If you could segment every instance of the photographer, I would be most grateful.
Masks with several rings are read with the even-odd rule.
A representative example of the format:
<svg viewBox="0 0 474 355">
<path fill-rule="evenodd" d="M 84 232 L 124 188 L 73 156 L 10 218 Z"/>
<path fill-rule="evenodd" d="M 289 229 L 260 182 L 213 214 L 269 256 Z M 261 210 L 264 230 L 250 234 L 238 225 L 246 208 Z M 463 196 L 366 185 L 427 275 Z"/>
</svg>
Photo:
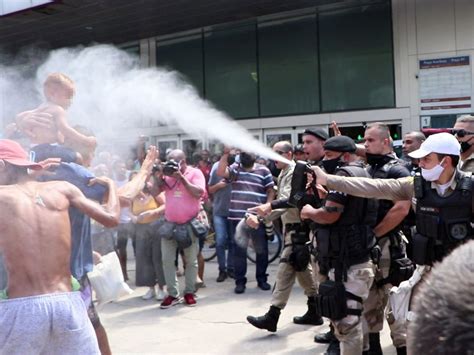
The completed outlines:
<svg viewBox="0 0 474 355">
<path fill-rule="evenodd" d="M 162 165 L 163 176 L 158 180 L 159 190 L 164 191 L 166 200 L 165 211 L 165 222 L 158 228 L 158 232 L 162 238 L 162 249 L 163 267 L 167 286 L 168 296 L 161 304 L 160 308 L 167 309 L 183 301 L 180 297 L 174 262 L 178 245 L 183 247 L 186 260 L 184 300 L 188 306 L 195 306 L 196 302 L 194 296 L 197 273 L 197 255 L 199 251 L 199 242 L 195 230 L 191 225 L 200 211 L 201 196 L 205 193 L 205 178 L 200 170 L 187 166 L 185 153 L 180 150 L 174 150 L 169 153 L 167 162 Z"/>
</svg>

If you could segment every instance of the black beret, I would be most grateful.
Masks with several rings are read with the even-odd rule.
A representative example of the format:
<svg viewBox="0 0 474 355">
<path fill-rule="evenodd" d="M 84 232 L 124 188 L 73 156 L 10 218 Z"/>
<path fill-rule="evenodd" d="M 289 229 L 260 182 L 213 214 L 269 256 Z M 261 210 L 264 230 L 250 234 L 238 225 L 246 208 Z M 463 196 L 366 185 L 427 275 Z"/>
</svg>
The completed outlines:
<svg viewBox="0 0 474 355">
<path fill-rule="evenodd" d="M 303 135 L 312 135 L 324 141 L 326 141 L 329 137 L 328 133 L 324 130 L 320 128 L 307 128 L 303 133 Z"/>
<path fill-rule="evenodd" d="M 329 151 L 344 152 L 350 152 L 352 153 L 356 151 L 356 146 L 353 140 L 349 137 L 341 135 L 342 136 L 337 136 L 329 138 L 324 144 L 324 149 Z"/>
<path fill-rule="evenodd" d="M 294 150 L 292 151 L 297 152 L 304 152 L 303 146 L 304 145 L 300 143 L 294 146 Z"/>
</svg>

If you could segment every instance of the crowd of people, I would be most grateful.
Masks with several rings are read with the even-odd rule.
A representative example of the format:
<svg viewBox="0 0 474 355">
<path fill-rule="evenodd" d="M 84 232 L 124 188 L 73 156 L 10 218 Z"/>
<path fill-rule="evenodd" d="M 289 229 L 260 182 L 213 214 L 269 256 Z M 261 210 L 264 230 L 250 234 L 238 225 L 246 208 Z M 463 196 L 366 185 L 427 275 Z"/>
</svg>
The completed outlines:
<svg viewBox="0 0 474 355">
<path fill-rule="evenodd" d="M 142 138 L 129 156 L 103 151 L 94 157 L 98 141 L 87 127 L 69 125 L 66 113 L 74 94 L 74 82 L 62 73 L 48 75 L 44 85 L 45 103 L 33 110 L 21 113 L 5 132 L 8 139 L 0 140 L 0 227 L 2 231 L 0 246 L 8 276 L 0 301 L 0 320 L 7 325 L 0 330 L 0 353 L 18 354 L 31 353 L 111 353 L 107 336 L 94 305 L 92 289 L 87 274 L 103 253 L 117 252 L 125 281 L 129 279 L 127 264 L 128 242 L 132 243 L 136 261 L 135 285 L 148 288 L 142 299 L 158 299 L 163 310 L 181 303 L 191 307 L 197 305 L 196 290 L 204 286 L 204 261 L 201 251 L 211 224 L 215 232 L 218 272 L 217 283 L 234 278 L 236 295 L 245 293 L 247 281 L 247 246 L 252 241 L 256 254 L 256 279 L 259 290 L 268 291 L 273 288 L 268 282 L 268 239 L 273 237 L 273 227 L 280 228 L 284 239 L 268 311 L 260 316 L 248 316 L 247 320 L 254 327 L 276 333 L 281 310 L 285 308 L 296 279 L 307 297 L 307 312 L 292 319 L 295 324 L 322 325 L 324 317 L 330 319 L 331 331 L 316 335 L 315 341 L 329 344 L 327 354 L 382 354 L 380 335 L 385 319 L 390 327 L 391 337 L 398 355 L 421 348 L 417 336 L 426 343 L 430 341 L 423 326 L 434 319 L 440 322 L 438 314 L 449 317 L 441 303 L 433 310 L 424 298 L 435 299 L 443 285 L 436 275 L 449 283 L 457 274 L 436 267 L 451 251 L 463 255 L 458 247 L 473 238 L 474 116 L 461 116 L 450 131 L 425 137 L 421 132 L 409 132 L 403 138 L 403 158 L 395 155 L 388 125 L 376 122 L 366 126 L 363 145 L 340 133 L 336 123 L 332 123 L 332 136 L 319 127 L 304 130 L 301 143 L 295 146 L 286 141 L 276 142 L 271 149 L 283 159 L 273 161 L 258 157 L 252 152 L 225 147 L 218 157 L 211 157 L 206 149 L 189 156 L 177 149 L 159 153 L 153 145 L 147 149 Z M 474 336 L 456 337 L 449 331 L 435 341 L 437 353 L 460 353 L 472 347 Z M 409 297 L 401 317 L 397 301 L 397 291 L 409 288 Z M 469 269 L 470 258 L 459 258 L 458 270 Z M 184 267 L 184 288 L 178 282 L 180 258 Z M 28 141 L 26 149 L 14 140 L 23 142 Z M 446 261 L 452 264 L 457 261 L 449 256 Z"/>
</svg>

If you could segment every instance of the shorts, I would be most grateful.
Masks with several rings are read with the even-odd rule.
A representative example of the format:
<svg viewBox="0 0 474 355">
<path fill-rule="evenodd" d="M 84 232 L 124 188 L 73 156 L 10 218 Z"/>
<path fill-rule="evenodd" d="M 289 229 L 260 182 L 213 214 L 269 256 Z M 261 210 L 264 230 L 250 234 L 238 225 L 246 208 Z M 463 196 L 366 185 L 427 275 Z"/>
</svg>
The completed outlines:
<svg viewBox="0 0 474 355">
<path fill-rule="evenodd" d="M 0 329 L 0 354 L 78 354 L 100 354 L 95 333 L 87 316 L 86 308 L 79 292 L 67 292 L 17 298 L 0 301 L 0 324 L 4 325 Z"/>
<path fill-rule="evenodd" d="M 86 308 L 88 316 L 94 328 L 95 329 L 101 325 L 100 321 L 99 316 L 93 302 L 92 297 L 92 287 L 89 280 L 87 275 L 84 275 L 79 282 L 80 286 L 81 286 L 79 291 Z"/>
</svg>

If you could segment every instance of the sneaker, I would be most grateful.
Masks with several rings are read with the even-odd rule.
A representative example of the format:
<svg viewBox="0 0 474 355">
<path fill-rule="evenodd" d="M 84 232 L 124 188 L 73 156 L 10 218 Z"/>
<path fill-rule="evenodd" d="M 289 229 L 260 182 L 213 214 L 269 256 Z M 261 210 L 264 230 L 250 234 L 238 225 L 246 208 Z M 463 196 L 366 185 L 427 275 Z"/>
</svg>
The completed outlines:
<svg viewBox="0 0 474 355">
<path fill-rule="evenodd" d="M 145 300 L 149 300 L 156 296 L 156 295 L 154 287 L 150 287 L 148 291 L 147 291 L 145 295 L 142 296 L 142 299 Z"/>
<path fill-rule="evenodd" d="M 160 308 L 165 309 L 169 308 L 182 302 L 182 298 L 178 298 L 168 295 L 163 301 L 160 306 Z"/>
<path fill-rule="evenodd" d="M 184 300 L 186 304 L 186 305 L 191 307 L 196 306 L 196 301 L 193 294 L 191 293 L 189 293 L 184 295 Z"/>
<path fill-rule="evenodd" d="M 216 282 L 221 282 L 225 281 L 225 280 L 227 277 L 227 273 L 224 271 L 220 271 L 218 276 L 216 280 Z"/>
<path fill-rule="evenodd" d="M 258 287 L 262 290 L 267 291 L 271 289 L 271 285 L 268 282 L 264 281 L 265 282 L 260 282 L 258 283 Z"/>
<path fill-rule="evenodd" d="M 235 286 L 234 292 L 237 294 L 241 294 L 245 292 L 246 286 L 242 284 L 239 284 Z"/>
<path fill-rule="evenodd" d="M 158 288 L 157 292 L 156 293 L 156 299 L 157 301 L 161 301 L 165 299 L 167 295 L 167 293 L 163 290 Z"/>
</svg>

